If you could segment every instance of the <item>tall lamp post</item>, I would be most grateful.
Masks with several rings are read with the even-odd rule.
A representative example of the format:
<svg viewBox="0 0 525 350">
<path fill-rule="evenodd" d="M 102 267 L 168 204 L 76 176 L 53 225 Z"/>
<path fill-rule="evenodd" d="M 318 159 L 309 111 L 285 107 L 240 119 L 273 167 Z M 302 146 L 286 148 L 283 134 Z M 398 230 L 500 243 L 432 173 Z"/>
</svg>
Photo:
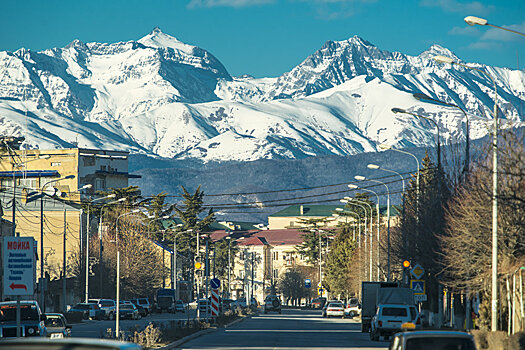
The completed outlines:
<svg viewBox="0 0 525 350">
<path fill-rule="evenodd" d="M 368 240 L 367 236 L 370 235 L 369 250 L 369 258 L 370 264 L 369 273 L 368 277 L 370 282 L 372 279 L 372 236 L 373 238 L 372 231 L 372 218 L 373 214 L 371 205 L 369 203 L 362 201 L 349 197 L 344 197 L 344 199 L 340 200 L 341 203 L 350 204 L 356 205 L 363 209 L 365 216 L 365 239 L 364 248 L 366 254 L 367 246 L 367 240 Z M 366 204 L 369 208 L 370 212 L 370 218 L 369 225 L 367 223 L 367 212 L 366 207 L 358 203 Z M 369 234 L 367 235 L 367 226 L 369 226 Z M 365 264 L 365 280 L 366 278 L 366 262 Z M 366 260 L 366 255 L 365 258 Z"/>
<path fill-rule="evenodd" d="M 75 175 L 68 175 L 62 178 L 51 180 L 42 185 L 40 189 L 41 196 L 40 199 L 40 270 L 41 268 L 40 275 L 40 284 L 41 300 L 41 304 L 43 312 L 45 312 L 45 301 L 44 278 L 44 213 L 43 215 L 44 209 L 44 198 L 45 196 L 44 189 L 47 185 L 51 183 L 55 183 L 63 180 L 75 178 Z"/>
<path fill-rule="evenodd" d="M 488 77 L 494 83 L 494 110 L 493 115 L 494 123 L 492 137 L 493 135 L 493 172 L 492 215 L 492 285 L 491 318 L 491 330 L 496 332 L 497 328 L 498 302 L 497 284 L 498 258 L 497 254 L 498 250 L 498 226 L 497 222 L 498 214 L 498 202 L 497 198 L 498 192 L 498 177 L 497 173 L 498 153 L 497 149 L 498 145 L 498 111 L 497 86 L 495 78 L 483 70 L 457 62 L 448 57 L 442 56 L 435 56 L 434 60 L 439 63 L 455 65 L 461 66 L 468 69 L 474 70 Z"/>
<path fill-rule="evenodd" d="M 120 307 L 119 308 L 120 302 L 120 256 L 118 240 L 119 235 L 119 231 L 118 222 L 121 217 L 131 215 L 140 212 L 140 209 L 135 209 L 129 212 L 122 214 L 117 217 L 115 226 L 116 228 L 116 234 L 115 238 L 116 244 L 117 263 L 116 272 L 116 303 L 115 334 L 115 338 L 118 339 L 119 337 L 119 325 L 120 317 L 119 313 Z"/>
<path fill-rule="evenodd" d="M 390 236 L 390 192 L 388 186 L 383 182 L 373 179 L 368 179 L 364 176 L 357 175 L 353 177 L 359 181 L 365 181 L 365 180 L 381 184 L 386 187 L 387 193 L 387 280 L 389 283 L 390 279 L 390 273 L 391 269 L 390 262 L 390 253 L 391 249 Z"/>
<path fill-rule="evenodd" d="M 376 170 L 380 170 L 398 175 L 401 179 L 402 185 L 403 205 L 403 214 L 404 216 L 405 208 L 405 185 L 404 178 L 399 172 L 389 169 L 380 166 L 375 164 L 369 164 L 367 165 L 368 169 Z M 405 251 L 405 255 L 407 253 L 408 249 L 408 244 L 406 235 L 404 235 L 403 240 L 404 247 Z"/>
<path fill-rule="evenodd" d="M 414 113 L 405 110 L 400 108 L 392 108 L 391 111 L 396 114 L 405 114 L 415 116 L 415 117 L 425 119 L 433 123 L 436 128 L 437 132 L 437 152 L 438 170 L 441 171 L 441 157 L 440 130 L 438 125 L 436 121 L 431 118 Z"/>
<path fill-rule="evenodd" d="M 90 210 L 91 204 L 97 201 L 109 199 L 114 198 L 117 194 L 111 194 L 104 197 L 93 199 L 88 202 L 88 207 L 86 225 L 86 256 L 85 279 L 85 303 L 88 303 L 89 297 L 89 249 L 90 227 Z"/>
<path fill-rule="evenodd" d="M 377 200 L 376 205 L 376 235 L 377 245 L 376 252 L 377 250 L 376 259 L 376 280 L 379 281 L 379 271 L 380 251 L 379 247 L 380 235 L 380 216 L 379 205 L 380 203 L 379 196 L 375 191 L 368 189 L 364 188 L 360 188 L 360 187 L 354 184 L 349 184 L 348 187 L 353 190 L 359 189 L 364 191 L 369 192 L 375 195 Z M 371 252 L 372 254 L 372 249 Z"/>
<path fill-rule="evenodd" d="M 464 174 L 468 173 L 470 165 L 469 166 L 470 160 L 470 135 L 469 118 L 467 112 L 462 108 L 456 104 L 447 102 L 433 98 L 422 93 L 414 93 L 412 96 L 418 100 L 426 100 L 434 102 L 443 105 L 456 108 L 460 110 L 464 114 L 466 121 L 466 132 L 465 161 L 463 171 Z"/>
<path fill-rule="evenodd" d="M 99 272 L 99 293 L 100 291 L 99 297 L 102 298 L 103 296 L 103 278 L 102 274 L 103 252 L 103 240 L 102 227 L 104 211 L 104 207 L 111 205 L 117 204 L 126 201 L 126 198 L 123 197 L 115 201 L 110 202 L 102 205 L 100 211 L 100 215 L 98 228 L 99 232 Z"/>
</svg>

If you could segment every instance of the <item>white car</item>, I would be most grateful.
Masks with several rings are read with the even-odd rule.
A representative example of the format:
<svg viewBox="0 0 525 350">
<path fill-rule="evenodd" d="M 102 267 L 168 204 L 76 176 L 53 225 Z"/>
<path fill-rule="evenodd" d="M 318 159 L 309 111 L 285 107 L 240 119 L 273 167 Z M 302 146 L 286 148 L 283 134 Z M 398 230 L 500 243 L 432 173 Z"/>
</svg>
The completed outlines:
<svg viewBox="0 0 525 350">
<path fill-rule="evenodd" d="M 327 307 L 326 310 L 326 317 L 340 317 L 344 318 L 345 317 L 344 306 L 342 302 L 330 302 Z"/>
<path fill-rule="evenodd" d="M 351 298 L 346 304 L 345 311 L 345 315 L 351 317 L 357 316 L 361 314 L 361 306 L 359 302 L 359 299 L 355 298 Z"/>
<path fill-rule="evenodd" d="M 370 333 L 370 339 L 374 341 L 379 341 L 381 336 L 387 339 L 394 334 L 401 331 L 403 328 L 411 325 L 413 329 L 417 326 L 413 322 L 416 317 L 418 316 L 414 315 L 415 308 L 416 307 L 402 304 L 380 304 L 377 309 L 375 316 L 372 319 Z"/>
</svg>

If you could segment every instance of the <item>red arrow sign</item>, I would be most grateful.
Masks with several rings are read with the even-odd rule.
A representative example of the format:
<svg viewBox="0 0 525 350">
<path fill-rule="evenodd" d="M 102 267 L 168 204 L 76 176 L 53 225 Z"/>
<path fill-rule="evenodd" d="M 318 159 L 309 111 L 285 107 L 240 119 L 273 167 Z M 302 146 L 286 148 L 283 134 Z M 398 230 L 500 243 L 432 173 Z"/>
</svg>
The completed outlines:
<svg viewBox="0 0 525 350">
<path fill-rule="evenodd" d="M 23 289 L 27 290 L 27 289 L 26 285 L 22 284 L 15 284 L 13 283 L 15 282 L 11 283 L 10 287 L 12 290 L 17 289 Z"/>
</svg>

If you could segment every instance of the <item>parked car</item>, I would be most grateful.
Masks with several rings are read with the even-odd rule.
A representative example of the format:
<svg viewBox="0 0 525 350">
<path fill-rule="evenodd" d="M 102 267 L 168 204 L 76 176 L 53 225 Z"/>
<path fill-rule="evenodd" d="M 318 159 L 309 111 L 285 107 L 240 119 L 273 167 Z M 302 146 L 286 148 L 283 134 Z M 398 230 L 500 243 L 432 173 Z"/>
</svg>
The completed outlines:
<svg viewBox="0 0 525 350">
<path fill-rule="evenodd" d="M 223 302 L 222 302 L 224 310 L 227 311 L 237 312 L 238 309 L 240 309 L 238 302 L 232 299 L 223 299 Z"/>
<path fill-rule="evenodd" d="M 476 348 L 473 336 L 467 333 L 458 331 L 430 330 L 426 331 L 418 330 L 417 331 L 403 332 L 395 334 L 390 344 L 389 350 L 400 350 L 423 349 L 427 349 L 431 350 L 436 349 L 450 349 L 475 350 Z"/>
<path fill-rule="evenodd" d="M 142 317 L 139 312 L 137 308 L 134 304 L 130 303 L 119 304 L 119 312 L 120 318 L 124 319 L 127 318 L 135 320 L 139 320 Z"/>
<path fill-rule="evenodd" d="M 79 312 L 83 314 L 83 319 L 100 320 L 104 319 L 105 318 L 105 314 L 104 310 L 100 309 L 97 303 L 79 303 L 72 307 L 69 311 L 70 312 Z"/>
<path fill-rule="evenodd" d="M 281 306 L 281 302 L 279 297 L 275 295 L 268 295 L 265 299 L 264 308 L 264 312 L 265 314 L 269 312 L 270 311 L 278 312 L 280 314 L 282 313 Z"/>
<path fill-rule="evenodd" d="M 88 302 L 98 304 L 99 308 L 104 311 L 104 318 L 107 320 L 113 320 L 116 313 L 116 303 L 114 300 L 110 299 L 89 299 Z"/>
<path fill-rule="evenodd" d="M 387 339 L 392 335 L 402 330 L 404 324 L 412 324 L 412 318 L 410 308 L 408 305 L 400 304 L 379 304 L 375 315 L 372 319 L 370 334 L 370 340 L 376 341 L 383 337 Z"/>
<path fill-rule="evenodd" d="M 72 326 L 68 324 L 63 314 L 59 313 L 46 313 L 46 319 L 44 323 L 47 330 L 47 336 L 51 338 L 62 338 L 71 336 L 71 330 Z"/>
<path fill-rule="evenodd" d="M 22 337 L 37 336 L 47 336 L 47 330 L 44 323 L 46 316 L 42 314 L 38 304 L 36 301 L 24 300 L 20 302 L 21 322 L 21 333 Z M 13 301 L 6 302 L 0 302 L 0 337 L 5 338 L 16 337 L 17 332 L 16 325 L 16 314 L 17 302 Z"/>
<path fill-rule="evenodd" d="M 340 317 L 344 318 L 345 317 L 344 306 L 342 302 L 338 301 L 334 302 L 332 302 L 328 303 L 325 313 L 326 317 Z"/>
<path fill-rule="evenodd" d="M 150 314 L 152 310 L 152 306 L 150 303 L 148 298 L 140 298 L 136 299 L 132 299 L 131 302 L 136 306 L 140 306 L 145 309 L 147 314 Z"/>
<path fill-rule="evenodd" d="M 332 303 L 341 302 L 338 300 L 328 300 L 330 301 L 325 302 L 323 307 L 322 308 L 322 317 L 327 317 L 327 309 L 329 304 Z"/>
<path fill-rule="evenodd" d="M 350 298 L 345 307 L 345 315 L 352 317 L 359 315 L 360 315 L 361 311 L 361 305 L 358 298 Z"/>
<path fill-rule="evenodd" d="M 313 299 L 310 305 L 312 308 L 317 309 L 321 309 L 325 306 L 326 302 L 327 299 L 324 297 L 319 297 L 321 298 L 317 298 Z"/>
<path fill-rule="evenodd" d="M 241 308 L 245 308 L 249 307 L 256 308 L 258 305 L 258 303 L 254 297 L 251 298 L 250 305 L 248 305 L 245 297 L 242 297 L 236 300 Z"/>
</svg>

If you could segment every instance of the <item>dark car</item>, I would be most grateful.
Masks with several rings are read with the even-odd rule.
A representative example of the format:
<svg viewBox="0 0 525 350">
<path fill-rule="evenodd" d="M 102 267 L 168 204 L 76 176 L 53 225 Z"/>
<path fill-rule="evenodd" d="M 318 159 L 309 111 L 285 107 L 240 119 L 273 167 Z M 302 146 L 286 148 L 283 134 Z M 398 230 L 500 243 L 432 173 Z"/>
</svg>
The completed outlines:
<svg viewBox="0 0 525 350">
<path fill-rule="evenodd" d="M 265 314 L 271 311 L 280 313 L 281 315 L 282 310 L 281 309 L 281 302 L 279 297 L 275 295 L 268 295 L 265 299 L 264 308 L 264 312 Z"/>
<path fill-rule="evenodd" d="M 46 320 L 44 321 L 47 331 L 47 336 L 51 338 L 62 338 L 71 336 L 71 330 L 72 326 L 68 324 L 63 314 L 59 313 L 46 313 Z"/>
<path fill-rule="evenodd" d="M 150 314 L 152 311 L 152 306 L 148 298 L 140 298 L 136 299 L 131 299 L 131 301 L 134 305 L 138 307 L 140 306 L 145 310 L 147 314 Z"/>
<path fill-rule="evenodd" d="M 148 315 L 147 309 L 146 309 L 142 306 L 140 304 L 138 305 L 134 304 L 138 311 L 141 317 L 144 317 Z"/>
<path fill-rule="evenodd" d="M 46 318 L 44 314 L 42 314 L 38 304 L 36 301 L 20 301 L 21 323 L 21 333 L 22 337 L 37 336 L 46 336 L 47 332 L 44 322 Z M 16 314 L 17 302 L 10 301 L 8 302 L 0 302 L 0 337 L 5 338 L 16 337 L 17 333 L 16 324 Z"/>
<path fill-rule="evenodd" d="M 77 312 L 82 313 L 83 317 L 83 319 L 100 320 L 104 319 L 105 317 L 105 312 L 95 303 L 79 303 L 72 307 L 69 311 L 69 312 L 73 313 Z"/>
<path fill-rule="evenodd" d="M 311 305 L 312 308 L 317 309 L 321 309 L 323 308 L 325 304 L 327 299 L 323 297 L 321 297 L 319 298 L 313 299 L 310 305 Z"/>
<path fill-rule="evenodd" d="M 127 318 L 137 320 L 141 318 L 141 316 L 137 308 L 134 304 L 130 303 L 128 304 L 120 304 L 119 307 L 119 314 L 121 319 L 123 319 Z"/>
</svg>

